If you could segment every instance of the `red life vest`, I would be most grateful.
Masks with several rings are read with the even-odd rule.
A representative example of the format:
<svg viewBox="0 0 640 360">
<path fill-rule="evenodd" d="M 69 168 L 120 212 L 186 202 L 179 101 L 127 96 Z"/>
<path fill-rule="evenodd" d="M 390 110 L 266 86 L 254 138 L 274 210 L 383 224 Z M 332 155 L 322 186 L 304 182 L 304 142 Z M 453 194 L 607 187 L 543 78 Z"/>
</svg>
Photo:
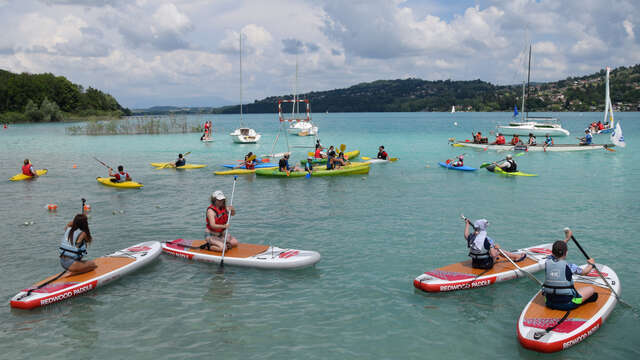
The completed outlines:
<svg viewBox="0 0 640 360">
<path fill-rule="evenodd" d="M 33 174 L 31 170 L 32 165 L 31 164 L 27 164 L 22 166 L 22 174 L 28 176 L 33 176 Z"/>
<path fill-rule="evenodd" d="M 316 148 L 314 157 L 317 158 L 322 158 L 321 151 L 320 147 L 319 147 L 317 148 Z"/>
<path fill-rule="evenodd" d="M 214 205 L 210 205 L 207 209 L 207 213 L 208 212 L 209 209 L 213 210 L 215 214 L 215 225 L 225 225 L 228 220 L 228 213 L 226 209 L 217 209 Z M 213 228 L 210 223 L 209 219 L 208 214 L 204 217 L 206 218 L 206 227 L 209 231 L 217 233 L 222 233 L 225 229 Z"/>
<path fill-rule="evenodd" d="M 601 123 L 598 124 L 598 129 L 601 130 L 605 129 L 604 128 L 604 125 Z"/>
<path fill-rule="evenodd" d="M 125 173 L 118 173 L 120 172 L 116 173 L 115 172 L 114 176 L 116 180 L 116 181 L 120 182 L 127 181 L 125 180 L 129 177 L 128 173 L 124 172 Z"/>
<path fill-rule="evenodd" d="M 255 169 L 255 163 L 252 161 L 245 161 L 245 165 L 246 169 L 252 170 L 250 169 Z"/>
<path fill-rule="evenodd" d="M 500 145 L 504 145 L 506 141 L 504 137 L 505 136 L 498 136 L 496 140 L 496 144 Z"/>
</svg>

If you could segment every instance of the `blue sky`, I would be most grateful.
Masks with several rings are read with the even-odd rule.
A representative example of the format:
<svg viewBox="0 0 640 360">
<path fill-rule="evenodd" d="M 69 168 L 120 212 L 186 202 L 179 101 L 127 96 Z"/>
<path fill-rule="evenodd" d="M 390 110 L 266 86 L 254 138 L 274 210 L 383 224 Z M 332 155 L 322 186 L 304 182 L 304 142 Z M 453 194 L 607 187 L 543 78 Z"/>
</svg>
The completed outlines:
<svg viewBox="0 0 640 360">
<path fill-rule="evenodd" d="M 315 0 L 311 1 L 163 0 L 0 0 L 0 68 L 16 72 L 49 72 L 67 77 L 74 82 L 104 90 L 114 95 L 124 106 L 135 108 L 157 105 L 210 106 L 239 102 L 238 39 L 241 31 L 244 39 L 243 88 L 245 102 L 273 95 L 292 93 L 294 85 L 296 54 L 299 62 L 298 90 L 302 92 L 340 88 L 367 81 L 413 77 L 431 80 L 446 79 L 463 80 L 480 79 L 497 84 L 519 83 L 523 76 L 523 51 L 530 42 L 533 46 L 532 81 L 549 81 L 595 72 L 603 67 L 640 64 L 640 7 L 635 0 L 608 1 L 586 0 L 405 1 L 399 0 Z"/>
</svg>

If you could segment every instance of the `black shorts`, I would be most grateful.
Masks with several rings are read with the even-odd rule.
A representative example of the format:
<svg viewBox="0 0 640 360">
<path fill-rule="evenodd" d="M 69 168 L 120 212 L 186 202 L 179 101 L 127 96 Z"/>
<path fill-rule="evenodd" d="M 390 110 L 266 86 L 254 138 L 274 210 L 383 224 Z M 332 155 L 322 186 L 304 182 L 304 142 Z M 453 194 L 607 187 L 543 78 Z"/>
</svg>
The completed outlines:
<svg viewBox="0 0 640 360">
<path fill-rule="evenodd" d="M 472 258 L 472 268 L 485 269 L 490 269 L 494 266 L 494 261 L 493 257 L 489 256 L 485 258 L 480 259 Z"/>
</svg>

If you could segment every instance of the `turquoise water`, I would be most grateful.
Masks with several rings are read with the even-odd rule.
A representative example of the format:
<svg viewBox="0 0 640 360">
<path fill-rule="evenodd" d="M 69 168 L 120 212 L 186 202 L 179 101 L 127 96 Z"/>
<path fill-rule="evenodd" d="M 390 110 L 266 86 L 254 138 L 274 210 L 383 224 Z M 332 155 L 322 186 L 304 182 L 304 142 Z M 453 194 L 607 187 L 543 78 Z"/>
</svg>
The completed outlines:
<svg viewBox="0 0 640 360">
<path fill-rule="evenodd" d="M 92 206 L 90 225 L 95 240 L 89 250 L 92 258 L 143 241 L 201 237 L 209 193 L 220 188 L 229 196 L 234 178 L 215 176 L 211 172 L 249 152 L 270 153 L 279 126 L 275 115 L 249 115 L 246 122 L 264 134 L 260 145 L 235 145 L 227 134 L 238 125 L 234 116 L 214 116 L 214 143 L 202 144 L 198 134 L 87 137 L 66 135 L 62 124 L 16 125 L 0 132 L 0 179 L 17 174 L 25 156 L 50 173 L 35 181 L 1 182 L 0 226 L 6 251 L 0 257 L 0 294 L 7 306 L 0 308 L 0 340 L 5 358 L 125 358 L 223 358 L 228 359 L 337 358 L 382 359 L 487 356 L 494 358 L 535 358 L 538 354 L 522 348 L 516 338 L 516 321 L 522 309 L 537 290 L 535 283 L 525 278 L 475 290 L 431 295 L 414 290 L 411 280 L 423 272 L 467 258 L 460 214 L 490 219 L 490 235 L 505 248 L 518 248 L 560 239 L 564 226 L 570 226 L 589 255 L 615 269 L 621 279 L 622 297 L 636 309 L 618 305 L 603 327 L 581 344 L 548 358 L 639 358 L 640 290 L 637 285 L 640 182 L 640 113 L 618 113 L 628 145 L 625 149 L 579 153 L 532 153 L 516 158 L 521 170 L 540 175 L 533 178 L 503 178 L 487 172 L 463 173 L 440 168 L 436 163 L 466 151 L 467 166 L 503 158 L 507 154 L 448 147 L 447 138 L 469 138 L 471 131 L 494 129 L 497 121 L 509 121 L 508 113 L 363 113 L 359 114 L 317 114 L 314 118 L 321 130 L 320 138 L 325 145 L 344 143 L 370 157 L 382 143 L 393 157 L 401 158 L 397 163 L 373 165 L 369 176 L 299 179 L 269 179 L 239 176 L 233 205 L 238 209 L 231 231 L 240 241 L 319 251 L 323 257 L 316 267 L 297 271 L 272 271 L 227 267 L 219 274 L 217 267 L 163 255 L 152 265 L 82 297 L 31 311 L 9 309 L 9 297 L 33 282 L 60 271 L 56 250 L 65 224 L 80 210 L 81 196 Z M 94 180 L 107 172 L 92 156 L 112 165 L 123 164 L 134 179 L 145 184 L 143 190 L 119 190 L 102 186 Z M 192 151 L 189 162 L 209 164 L 206 169 L 181 172 L 153 169 L 148 162 L 172 160 L 178 152 Z M 589 122 L 603 118 L 601 113 L 561 113 L 564 126 L 577 136 Z M 290 146 L 310 146 L 313 139 L 289 137 Z M 570 246 L 569 260 L 581 264 L 585 260 L 574 246 Z M 57 213 L 48 213 L 44 207 L 51 202 L 59 205 Z M 294 148 L 293 159 L 302 159 L 303 148 Z M 209 117 L 191 117 L 194 124 Z M 275 151 L 286 150 L 281 140 Z M 574 142 L 572 137 L 556 141 Z"/>
</svg>

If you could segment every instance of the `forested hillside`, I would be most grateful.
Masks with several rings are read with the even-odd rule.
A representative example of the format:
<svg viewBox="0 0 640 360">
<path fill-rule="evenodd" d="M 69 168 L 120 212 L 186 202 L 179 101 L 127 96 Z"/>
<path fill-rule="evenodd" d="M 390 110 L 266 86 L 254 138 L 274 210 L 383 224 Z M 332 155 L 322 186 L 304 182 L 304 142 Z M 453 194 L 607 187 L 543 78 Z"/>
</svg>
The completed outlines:
<svg viewBox="0 0 640 360">
<path fill-rule="evenodd" d="M 31 74 L 25 73 L 17 74 L 0 69 L 0 122 L 41 121 L 61 121 L 69 117 L 84 117 L 96 115 L 118 116 L 131 114 L 129 110 L 122 107 L 111 95 L 90 87 L 85 89 L 80 85 L 75 84 L 62 76 L 55 76 L 49 73 L 41 74 Z"/>
</svg>

